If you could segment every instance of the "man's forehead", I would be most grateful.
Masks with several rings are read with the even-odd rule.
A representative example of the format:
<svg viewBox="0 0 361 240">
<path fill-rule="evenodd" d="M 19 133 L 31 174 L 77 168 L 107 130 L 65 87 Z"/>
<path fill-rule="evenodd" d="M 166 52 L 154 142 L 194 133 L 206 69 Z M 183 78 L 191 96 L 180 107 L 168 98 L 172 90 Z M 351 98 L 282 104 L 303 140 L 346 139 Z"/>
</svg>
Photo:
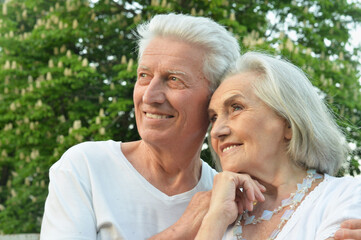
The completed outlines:
<svg viewBox="0 0 361 240">
<path fill-rule="evenodd" d="M 184 75 L 185 76 L 187 75 L 184 71 L 172 69 L 166 69 L 165 71 L 169 73 L 170 74 Z M 151 70 L 151 68 L 145 65 L 141 64 L 137 67 L 140 69 L 145 70 L 149 70 L 147 71 Z"/>
</svg>

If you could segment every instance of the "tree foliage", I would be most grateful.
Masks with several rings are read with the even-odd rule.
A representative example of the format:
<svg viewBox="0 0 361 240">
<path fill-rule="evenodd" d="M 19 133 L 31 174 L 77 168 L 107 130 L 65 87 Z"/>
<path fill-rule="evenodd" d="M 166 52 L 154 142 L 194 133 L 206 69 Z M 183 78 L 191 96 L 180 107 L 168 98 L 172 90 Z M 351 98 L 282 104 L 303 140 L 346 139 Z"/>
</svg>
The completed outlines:
<svg viewBox="0 0 361 240">
<path fill-rule="evenodd" d="M 132 92 L 136 77 L 137 52 L 133 30 L 138 23 L 145 21 L 155 14 L 174 12 L 210 17 L 222 24 L 235 34 L 243 50 L 260 50 L 283 55 L 306 71 L 324 99 L 338 116 L 338 122 L 343 127 L 354 150 L 340 174 L 360 174 L 359 163 L 361 152 L 361 132 L 358 126 L 361 120 L 360 75 L 357 71 L 360 49 L 345 50 L 350 38 L 349 27 L 361 21 L 361 5 L 343 0 L 255 0 L 196 0 L 192 1 L 178 0 L 140 0 L 136 1 L 114 0 L 9 0 L 0 2 L 0 197 L 0 233 L 39 232 L 47 190 L 49 168 L 69 147 L 82 141 L 111 139 L 125 141 L 139 139 L 135 125 L 132 98 Z M 201 156 L 209 161 L 209 153 L 206 147 Z"/>
</svg>

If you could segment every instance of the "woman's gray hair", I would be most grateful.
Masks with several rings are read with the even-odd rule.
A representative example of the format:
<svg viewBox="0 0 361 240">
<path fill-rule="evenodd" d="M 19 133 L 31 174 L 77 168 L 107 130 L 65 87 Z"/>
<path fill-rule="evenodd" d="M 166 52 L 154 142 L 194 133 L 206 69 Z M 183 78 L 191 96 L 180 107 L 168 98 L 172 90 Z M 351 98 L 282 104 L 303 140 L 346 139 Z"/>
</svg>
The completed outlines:
<svg viewBox="0 0 361 240">
<path fill-rule="evenodd" d="M 297 165 L 307 169 L 313 168 L 319 172 L 334 175 L 339 169 L 342 163 L 346 159 L 349 149 L 345 136 L 336 122 L 331 112 L 318 94 L 316 89 L 311 83 L 302 70 L 288 61 L 276 58 L 272 56 L 261 53 L 253 52 L 248 52 L 241 57 L 238 62 L 236 68 L 230 75 L 234 75 L 244 72 L 255 72 L 260 75 L 253 83 L 255 94 L 266 104 L 270 107 L 282 117 L 288 121 L 292 130 L 292 137 L 289 143 L 288 152 L 291 160 Z"/>
<path fill-rule="evenodd" d="M 170 13 L 172 14 L 158 15 L 154 16 L 150 21 L 139 25 L 137 29 L 138 44 L 139 50 L 138 59 L 142 57 L 143 52 L 152 39 L 156 37 L 172 37 L 205 49 L 205 55 L 203 69 L 204 76 L 210 81 L 212 92 L 219 85 L 220 81 L 229 70 L 234 67 L 237 60 L 240 56 L 240 48 L 238 42 L 233 35 L 222 26 L 208 18 L 202 17 L 195 17 L 187 15 Z"/>
</svg>

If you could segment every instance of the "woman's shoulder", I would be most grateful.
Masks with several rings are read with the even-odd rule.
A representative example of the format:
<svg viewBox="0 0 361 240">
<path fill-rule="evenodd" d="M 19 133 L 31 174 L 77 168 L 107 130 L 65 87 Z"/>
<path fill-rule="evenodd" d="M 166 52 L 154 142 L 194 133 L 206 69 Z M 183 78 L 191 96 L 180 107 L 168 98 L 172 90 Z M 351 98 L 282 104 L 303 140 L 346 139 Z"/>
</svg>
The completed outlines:
<svg viewBox="0 0 361 240">
<path fill-rule="evenodd" d="M 325 174 L 325 188 L 326 192 L 330 194 L 333 193 L 338 195 L 342 195 L 347 194 L 349 195 L 360 194 L 361 197 L 361 178 L 359 177 L 346 176 L 342 177 L 336 177 Z"/>
<path fill-rule="evenodd" d="M 361 177 L 357 176 L 356 177 L 350 176 L 337 177 L 326 174 L 325 175 L 325 180 L 331 184 L 345 185 L 349 185 L 349 184 L 353 185 L 357 185 L 361 184 Z"/>
</svg>

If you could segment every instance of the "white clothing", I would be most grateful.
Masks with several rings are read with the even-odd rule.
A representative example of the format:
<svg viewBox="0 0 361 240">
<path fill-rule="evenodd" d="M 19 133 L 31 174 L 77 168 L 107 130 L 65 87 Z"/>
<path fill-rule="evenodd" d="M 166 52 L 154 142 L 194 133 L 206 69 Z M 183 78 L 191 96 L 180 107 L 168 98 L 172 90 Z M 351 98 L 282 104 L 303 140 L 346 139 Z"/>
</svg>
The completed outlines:
<svg viewBox="0 0 361 240">
<path fill-rule="evenodd" d="M 213 178 L 216 173 L 207 163 L 203 162 L 200 181 L 193 190 L 173 196 L 168 196 L 153 186 L 130 164 L 121 151 L 121 143 L 109 140 L 101 142 L 90 142 L 82 143 L 71 148 L 50 169 L 50 176 L 49 193 L 45 205 L 45 211 L 42 224 L 41 235 L 41 240 L 70 239 L 75 240 L 88 239 L 100 239 L 105 240 L 112 239 L 130 239 L 139 240 L 148 238 L 160 232 L 175 223 L 183 213 L 194 194 L 200 191 L 207 191 L 212 188 Z"/>
<path fill-rule="evenodd" d="M 338 178 L 330 176 L 326 174 L 324 179 L 301 203 L 292 216 L 285 225 L 275 240 L 306 240 L 323 240 L 334 236 L 334 234 L 339 228 L 342 221 L 354 218 L 361 219 L 361 179 L 349 177 Z M 232 239 L 233 233 L 233 225 L 227 229 L 227 231 L 222 239 Z"/>
</svg>

